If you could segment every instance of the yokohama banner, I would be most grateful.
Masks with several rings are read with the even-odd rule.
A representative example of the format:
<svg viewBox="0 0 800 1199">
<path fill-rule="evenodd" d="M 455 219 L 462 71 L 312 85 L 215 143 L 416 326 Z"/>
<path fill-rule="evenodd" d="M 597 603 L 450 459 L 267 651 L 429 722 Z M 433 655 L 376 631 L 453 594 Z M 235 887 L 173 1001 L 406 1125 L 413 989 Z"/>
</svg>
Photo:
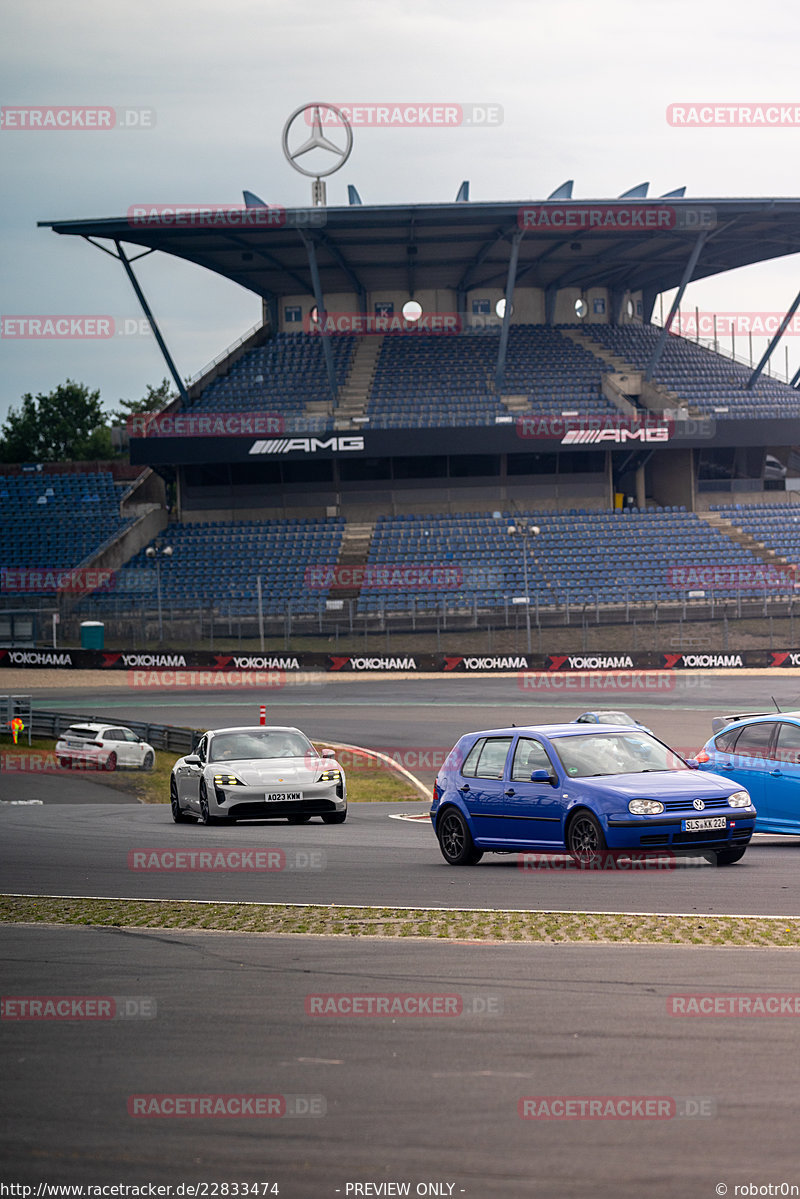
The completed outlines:
<svg viewBox="0 0 800 1199">
<path fill-rule="evenodd" d="M 571 654 L 518 654 L 496 655 L 387 652 L 383 654 L 267 653 L 188 651 L 131 652 L 111 650 L 1 648 L 0 668 L 13 668 L 119 670 L 156 670 L 222 672 L 284 672 L 287 678 L 308 672 L 360 674 L 391 673 L 450 673 L 467 674 L 535 672 L 539 674 L 648 671 L 721 670 L 800 668 L 800 649 L 685 652 L 578 652 Z"/>
</svg>

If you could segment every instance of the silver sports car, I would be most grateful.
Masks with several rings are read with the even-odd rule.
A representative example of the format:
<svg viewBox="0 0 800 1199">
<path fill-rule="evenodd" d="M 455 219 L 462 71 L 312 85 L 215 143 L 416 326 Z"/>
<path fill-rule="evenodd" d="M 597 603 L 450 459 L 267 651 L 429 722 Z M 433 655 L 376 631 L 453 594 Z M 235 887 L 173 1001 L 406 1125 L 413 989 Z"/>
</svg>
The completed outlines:
<svg viewBox="0 0 800 1199">
<path fill-rule="evenodd" d="M 206 824 L 244 819 L 267 819 L 285 816 L 290 823 L 303 823 L 318 814 L 325 823 L 339 824 L 347 820 L 346 775 L 331 750 L 318 751 L 297 727 L 256 726 L 218 729 L 206 732 L 194 751 L 176 762 L 171 772 L 170 795 L 172 815 L 175 822 L 183 822 L 191 816 Z"/>
</svg>

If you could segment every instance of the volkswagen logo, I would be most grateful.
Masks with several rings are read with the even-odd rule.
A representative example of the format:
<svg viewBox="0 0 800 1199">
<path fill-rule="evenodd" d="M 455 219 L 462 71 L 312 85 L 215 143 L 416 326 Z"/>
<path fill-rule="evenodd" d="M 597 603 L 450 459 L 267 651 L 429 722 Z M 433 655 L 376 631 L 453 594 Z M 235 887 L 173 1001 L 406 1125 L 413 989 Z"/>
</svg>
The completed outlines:
<svg viewBox="0 0 800 1199">
<path fill-rule="evenodd" d="M 703 800 L 699 799 L 695 799 L 693 802 L 693 807 L 699 811 L 704 810 L 705 804 Z"/>
</svg>

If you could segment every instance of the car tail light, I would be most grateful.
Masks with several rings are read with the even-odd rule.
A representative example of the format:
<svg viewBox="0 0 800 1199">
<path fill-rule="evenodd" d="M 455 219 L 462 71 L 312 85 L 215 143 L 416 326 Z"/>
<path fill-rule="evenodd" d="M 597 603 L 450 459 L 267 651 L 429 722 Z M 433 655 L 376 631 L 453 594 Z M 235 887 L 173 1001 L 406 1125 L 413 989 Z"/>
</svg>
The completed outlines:
<svg viewBox="0 0 800 1199">
<path fill-rule="evenodd" d="M 440 798 L 440 794 L 437 783 L 434 783 L 433 792 L 433 803 L 438 804 Z"/>
</svg>

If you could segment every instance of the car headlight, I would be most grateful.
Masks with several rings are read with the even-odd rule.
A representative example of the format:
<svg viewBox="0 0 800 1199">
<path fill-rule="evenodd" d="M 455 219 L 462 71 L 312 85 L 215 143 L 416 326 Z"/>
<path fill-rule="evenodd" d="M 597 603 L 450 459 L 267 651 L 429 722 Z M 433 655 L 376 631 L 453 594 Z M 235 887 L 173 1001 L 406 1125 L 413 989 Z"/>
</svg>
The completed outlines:
<svg viewBox="0 0 800 1199">
<path fill-rule="evenodd" d="M 244 786 L 246 785 L 236 776 L 232 774 L 225 774 L 221 773 L 214 776 L 214 786 Z"/>
<path fill-rule="evenodd" d="M 322 771 L 318 780 L 320 782 L 332 782 L 337 783 L 341 782 L 341 771 L 338 769 L 326 769 Z"/>
<path fill-rule="evenodd" d="M 751 798 L 749 794 L 746 790 L 740 790 L 730 796 L 728 802 L 731 807 L 747 807 L 751 805 Z"/>
<path fill-rule="evenodd" d="M 638 815 L 656 815 L 664 812 L 664 805 L 660 801 L 649 799 L 634 799 L 629 802 L 628 806 L 630 813 Z"/>
</svg>

